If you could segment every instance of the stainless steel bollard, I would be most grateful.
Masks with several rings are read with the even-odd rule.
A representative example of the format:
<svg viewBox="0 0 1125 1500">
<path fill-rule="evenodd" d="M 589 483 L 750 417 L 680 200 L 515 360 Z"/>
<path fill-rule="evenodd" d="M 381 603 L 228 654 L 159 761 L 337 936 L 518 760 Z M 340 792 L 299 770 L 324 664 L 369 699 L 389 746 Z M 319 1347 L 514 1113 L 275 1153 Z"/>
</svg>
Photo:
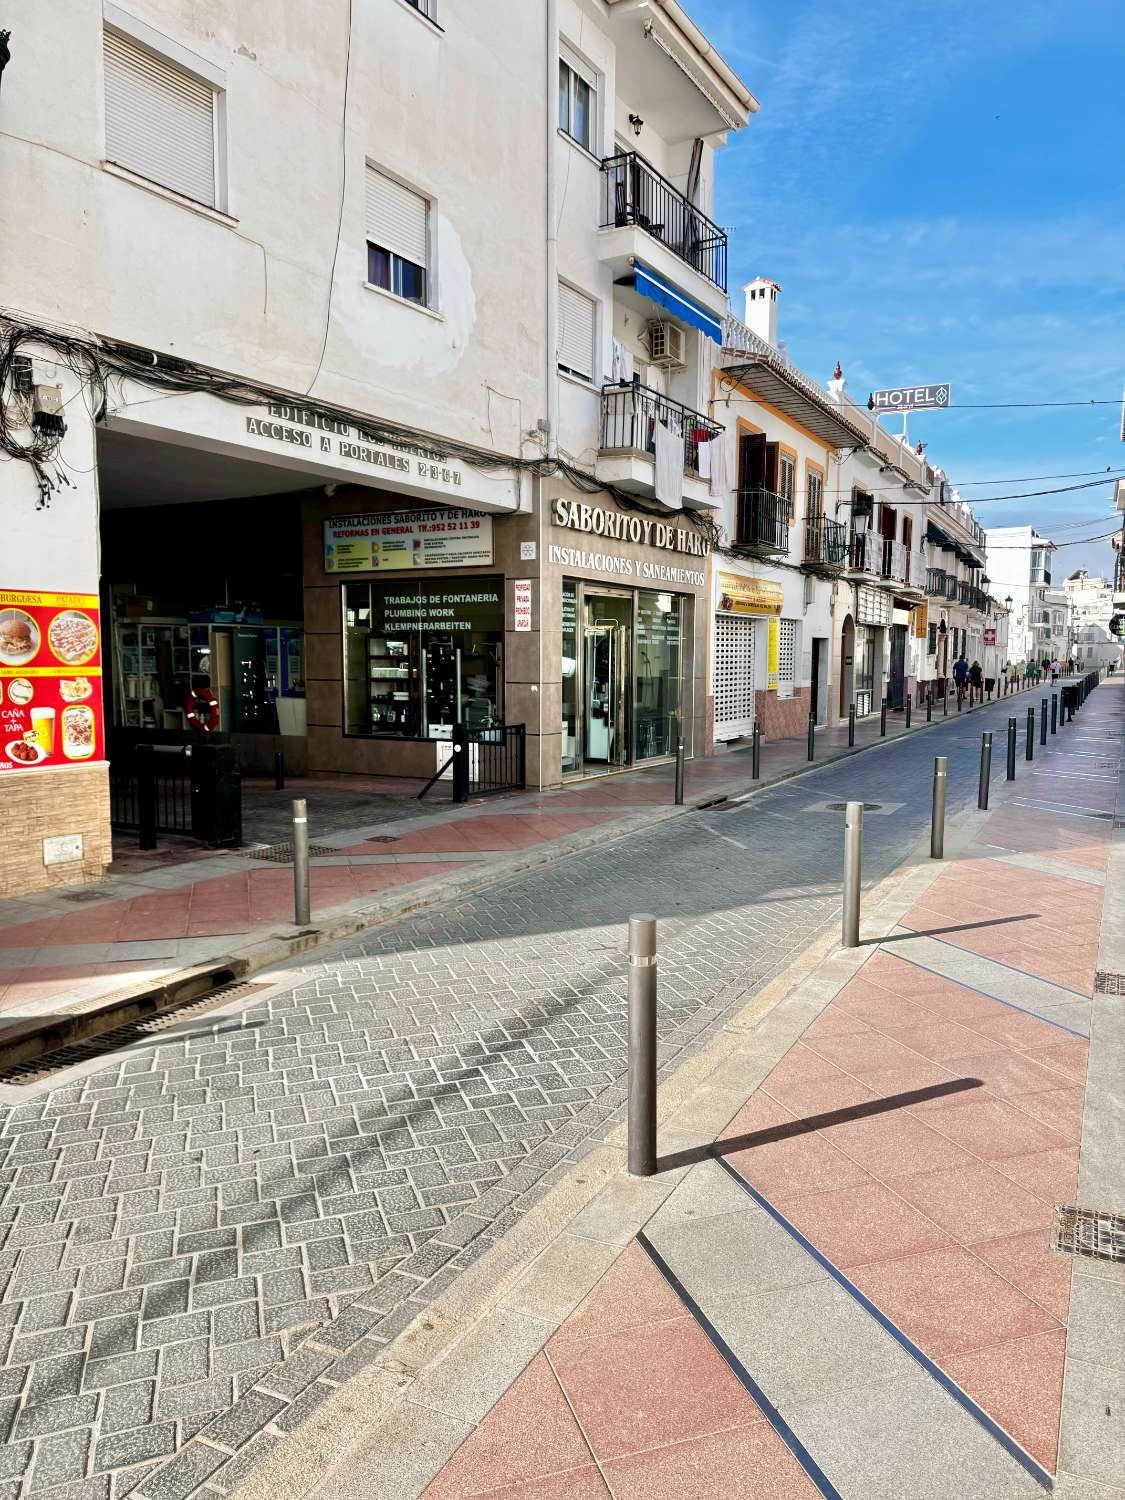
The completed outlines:
<svg viewBox="0 0 1125 1500">
<path fill-rule="evenodd" d="M 948 761 L 946 756 L 935 757 L 933 782 L 931 832 L 931 859 L 940 859 L 944 858 L 944 838 L 948 775 Z"/>
<path fill-rule="evenodd" d="M 655 916 L 640 914 L 629 917 L 628 933 L 628 1170 L 631 1175 L 650 1176 L 656 1172 L 657 1118 L 657 1025 L 657 929 Z"/>
<path fill-rule="evenodd" d="M 1028 762 L 1033 761 L 1034 751 L 1035 725 L 1035 710 L 1033 705 L 1027 708 L 1025 757 Z"/>
<path fill-rule="evenodd" d="M 677 740 L 675 771 L 675 805 L 683 805 L 684 799 L 685 752 L 682 734 Z"/>
<path fill-rule="evenodd" d="M 297 926 L 308 926 L 311 917 L 310 896 L 310 881 L 307 808 L 305 799 L 294 799 L 292 806 L 292 835 L 294 878 L 294 921 Z"/>
<path fill-rule="evenodd" d="M 1017 721 L 1015 717 L 1010 717 L 1008 723 L 1007 762 L 1006 779 L 1013 782 L 1016 778 L 1016 755 Z"/>
<path fill-rule="evenodd" d="M 863 804 L 858 802 L 847 802 L 845 813 L 844 850 L 844 879 L 842 925 L 842 947 L 853 948 L 859 945 L 860 904 L 862 872 Z"/>
<path fill-rule="evenodd" d="M 991 770 L 992 738 L 992 732 L 984 732 L 982 736 L 981 757 L 978 793 L 978 809 L 987 811 L 989 804 L 989 791 Z"/>
</svg>

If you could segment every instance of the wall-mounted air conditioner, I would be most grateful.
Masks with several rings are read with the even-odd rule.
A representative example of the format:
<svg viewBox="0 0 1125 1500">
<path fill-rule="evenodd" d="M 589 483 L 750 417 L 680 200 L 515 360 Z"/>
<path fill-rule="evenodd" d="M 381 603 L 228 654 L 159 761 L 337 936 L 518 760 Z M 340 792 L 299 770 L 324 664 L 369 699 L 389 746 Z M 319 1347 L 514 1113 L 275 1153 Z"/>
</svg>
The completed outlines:
<svg viewBox="0 0 1125 1500">
<path fill-rule="evenodd" d="M 683 329 L 676 324 L 669 321 L 652 321 L 648 327 L 648 334 L 650 359 L 653 364 L 666 367 L 682 366 L 684 362 L 683 353 Z"/>
</svg>

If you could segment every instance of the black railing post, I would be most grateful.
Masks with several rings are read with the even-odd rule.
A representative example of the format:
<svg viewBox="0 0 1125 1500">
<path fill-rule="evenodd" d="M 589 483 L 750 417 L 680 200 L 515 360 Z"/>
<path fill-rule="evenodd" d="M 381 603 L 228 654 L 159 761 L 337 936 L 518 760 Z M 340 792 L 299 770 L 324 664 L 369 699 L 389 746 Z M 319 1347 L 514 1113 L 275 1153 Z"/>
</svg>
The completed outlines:
<svg viewBox="0 0 1125 1500">
<path fill-rule="evenodd" d="M 684 740 L 681 733 L 677 735 L 675 759 L 675 805 L 684 805 L 685 754 Z"/>
<path fill-rule="evenodd" d="M 1027 708 L 1026 733 L 1025 758 L 1029 762 L 1033 760 L 1034 752 L 1035 722 L 1035 710 L 1033 704 Z"/>
<path fill-rule="evenodd" d="M 760 779 L 760 750 L 761 744 L 760 725 L 755 721 L 752 732 L 752 779 L 756 780 Z"/>
<path fill-rule="evenodd" d="M 927 692 L 926 703 L 926 715 L 927 723 L 932 722 L 932 690 Z"/>
<path fill-rule="evenodd" d="M 1057 733 L 1058 713 L 1058 692 L 1052 692 L 1051 697 L 1051 710 L 1050 733 L 1053 735 Z"/>
<path fill-rule="evenodd" d="M 453 760 L 452 764 L 453 802 L 459 804 L 466 803 L 469 797 L 470 773 L 470 750 L 465 728 L 461 722 L 453 726 L 452 741 Z"/>
<path fill-rule="evenodd" d="M 139 847 L 146 850 L 155 848 L 157 844 L 157 825 L 155 759 L 154 748 L 149 744 L 137 744 L 134 749 L 134 762 L 136 777 L 139 832 Z"/>
<path fill-rule="evenodd" d="M 807 729 L 807 758 L 811 763 L 815 758 L 815 731 L 816 721 L 815 712 L 810 712 Z"/>
<path fill-rule="evenodd" d="M 1006 779 L 1013 782 L 1016 778 L 1016 757 L 1017 721 L 1016 717 L 1010 717 L 1008 723 L 1007 760 Z"/>
<path fill-rule="evenodd" d="M 880 722 L 880 737 L 886 737 L 887 721 L 887 700 L 885 696 L 881 699 Z"/>
<path fill-rule="evenodd" d="M 284 752 L 281 750 L 276 750 L 274 756 L 274 764 L 275 790 L 283 790 L 285 786 L 285 767 Z"/>
<path fill-rule="evenodd" d="M 1047 730 L 1048 702 L 1047 698 L 1042 698 L 1041 703 L 1040 726 L 1040 742 L 1041 746 L 1045 746 L 1047 741 Z"/>
<path fill-rule="evenodd" d="M 849 747 L 854 747 L 855 743 L 856 706 L 854 702 L 849 705 L 848 718 L 848 743 Z"/>
<path fill-rule="evenodd" d="M 906 695 L 905 706 L 905 729 L 910 731 L 911 725 L 912 694 L 908 691 Z"/>
</svg>

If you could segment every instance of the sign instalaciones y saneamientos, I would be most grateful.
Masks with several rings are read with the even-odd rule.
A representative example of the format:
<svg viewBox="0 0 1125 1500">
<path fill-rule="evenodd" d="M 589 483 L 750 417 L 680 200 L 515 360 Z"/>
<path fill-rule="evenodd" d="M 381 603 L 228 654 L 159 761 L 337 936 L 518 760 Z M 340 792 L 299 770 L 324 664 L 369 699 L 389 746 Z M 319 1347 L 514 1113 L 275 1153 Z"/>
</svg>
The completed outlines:
<svg viewBox="0 0 1125 1500">
<path fill-rule="evenodd" d="M 869 395 L 868 408 L 878 413 L 889 412 L 904 412 L 921 409 L 948 408 L 951 402 L 951 388 L 948 382 L 936 384 L 878 390 Z"/>
</svg>

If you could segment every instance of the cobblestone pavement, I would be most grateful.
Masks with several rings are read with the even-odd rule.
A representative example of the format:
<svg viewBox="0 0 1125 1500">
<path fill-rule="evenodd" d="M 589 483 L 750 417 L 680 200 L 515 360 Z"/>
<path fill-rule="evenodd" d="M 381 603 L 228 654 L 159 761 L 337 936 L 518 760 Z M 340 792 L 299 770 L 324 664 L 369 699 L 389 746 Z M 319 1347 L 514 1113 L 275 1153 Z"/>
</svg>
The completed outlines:
<svg viewBox="0 0 1125 1500">
<path fill-rule="evenodd" d="M 885 806 L 866 820 L 865 875 L 876 880 L 905 854 L 926 823 L 933 754 L 950 755 L 951 813 L 975 796 L 979 730 L 1004 724 L 1003 709 L 821 770 L 732 808 L 688 816 L 320 952 L 293 985 L 235 1015 L 192 1024 L 8 1109 L 0 1127 L 0 1275 L 7 1283 L 0 1309 L 0 1498 L 176 1500 L 199 1493 L 224 1494 L 341 1382 L 364 1365 L 568 1169 L 624 1101 L 623 921 L 632 910 L 654 910 L 661 918 L 661 1047 L 665 1067 L 809 943 L 838 913 L 841 816 L 817 805 L 855 795 Z"/>
</svg>

